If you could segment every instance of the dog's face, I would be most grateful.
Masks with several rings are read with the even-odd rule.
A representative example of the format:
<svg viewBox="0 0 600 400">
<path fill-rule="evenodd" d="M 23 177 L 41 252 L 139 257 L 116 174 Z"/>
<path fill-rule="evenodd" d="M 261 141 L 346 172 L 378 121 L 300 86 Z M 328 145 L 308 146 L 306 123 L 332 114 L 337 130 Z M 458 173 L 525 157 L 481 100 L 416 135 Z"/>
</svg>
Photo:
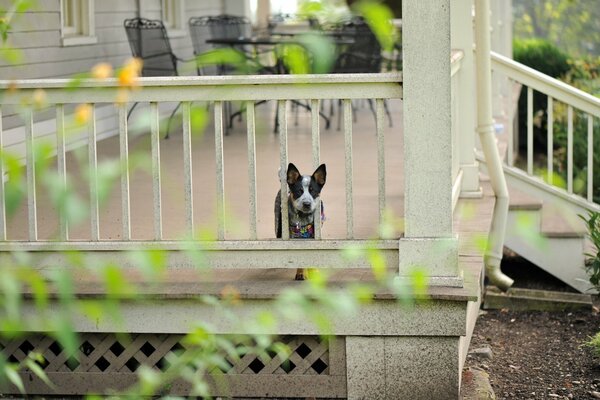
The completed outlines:
<svg viewBox="0 0 600 400">
<path fill-rule="evenodd" d="M 293 206 L 297 211 L 307 214 L 315 211 L 317 204 L 316 200 L 319 196 L 322 189 L 326 181 L 326 167 L 323 163 L 316 169 L 312 175 L 301 175 L 299 171 L 294 164 L 290 163 L 287 172 L 287 181 L 290 191 L 290 195 Z"/>
</svg>

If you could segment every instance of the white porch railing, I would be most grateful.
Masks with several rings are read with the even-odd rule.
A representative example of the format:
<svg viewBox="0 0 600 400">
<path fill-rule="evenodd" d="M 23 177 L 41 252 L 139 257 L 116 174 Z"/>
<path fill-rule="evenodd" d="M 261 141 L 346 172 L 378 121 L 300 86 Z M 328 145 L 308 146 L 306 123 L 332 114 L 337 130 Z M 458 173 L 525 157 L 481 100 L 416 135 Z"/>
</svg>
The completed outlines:
<svg viewBox="0 0 600 400">
<path fill-rule="evenodd" d="M 433 259 L 432 276 L 440 276 L 439 284 L 462 285 L 462 281 L 458 276 L 456 247 L 453 238 L 424 238 L 356 240 L 354 234 L 352 124 L 352 99 L 371 99 L 376 103 L 377 171 L 377 200 L 372 206 L 378 210 L 379 224 L 383 221 L 386 204 L 385 169 L 384 100 L 402 98 L 402 75 L 398 73 L 378 74 L 310 75 L 302 76 L 246 76 L 142 78 L 143 90 L 132 90 L 127 101 L 149 103 L 152 170 L 153 240 L 140 241 L 132 237 L 129 168 L 122 167 L 120 190 L 121 200 L 121 240 L 108 240 L 100 236 L 99 204 L 96 177 L 98 170 L 95 120 L 93 110 L 88 126 L 88 168 L 90 172 L 89 202 L 90 216 L 90 240 L 72 240 L 69 235 L 69 224 L 64 215 L 59 215 L 59 237 L 52 241 L 38 238 L 38 220 L 36 198 L 35 131 L 32 111 L 28 111 L 26 120 L 27 217 L 28 237 L 23 241 L 10 240 L 6 234 L 6 205 L 4 201 L 4 183 L 0 183 L 0 258 L 10 256 L 11 251 L 29 251 L 38 267 L 64 265 L 65 259 L 61 251 L 77 250 L 94 253 L 93 263 L 100 265 L 108 260 L 116 260 L 123 265 L 133 264 L 128 251 L 146 249 L 165 250 L 168 254 L 168 265 L 192 267 L 195 263 L 193 252 L 198 250 L 197 241 L 194 219 L 193 172 L 191 152 L 191 102 L 211 102 L 214 112 L 214 148 L 216 164 L 217 240 L 202 244 L 202 248 L 210 251 L 209 264 L 216 267 L 233 268 L 297 268 L 301 267 L 362 268 L 370 266 L 367 259 L 351 260 L 344 258 L 339 250 L 353 246 L 378 248 L 388 266 L 399 265 L 399 252 L 408 251 L 403 265 L 410 265 L 411 254 L 429 254 L 432 249 L 440 249 Z M 325 99 L 342 99 L 343 113 L 346 216 L 346 238 L 341 240 L 289 240 L 288 231 L 283 229 L 283 241 L 257 239 L 255 114 L 255 102 L 262 100 L 276 100 L 278 109 L 279 158 L 281 170 L 286 171 L 288 162 L 287 133 L 287 102 L 296 99 L 309 99 L 312 109 L 312 156 L 315 167 L 320 163 L 318 101 Z M 223 102 L 247 101 L 248 182 L 250 227 L 249 237 L 242 240 L 229 240 L 225 232 L 225 163 L 223 155 Z M 59 176 L 62 183 L 66 183 L 65 110 L 67 105 L 89 103 L 94 111 L 96 105 L 114 103 L 120 89 L 116 80 L 85 80 L 77 90 L 68 90 L 69 82 L 65 80 L 0 81 L 0 89 L 5 89 L 2 105 L 27 104 L 37 89 L 44 89 L 46 104 L 56 108 L 56 144 Z M 159 102 L 182 102 L 183 120 L 183 147 L 184 205 L 186 236 L 180 240 L 166 240 L 163 234 L 163 212 L 161 170 L 161 139 L 159 131 Z M 127 105 L 118 105 L 120 146 L 119 158 L 123 167 L 129 164 Z M 460 166 L 458 162 L 458 129 L 454 129 L 450 150 L 454 159 L 451 176 L 455 203 L 460 191 Z M 461 64 L 458 56 L 453 59 L 452 76 L 456 79 Z M 282 201 L 283 227 L 287 224 L 287 201 Z M 282 193 L 287 193 L 287 183 L 281 180 Z M 456 96 L 460 92 L 457 82 L 452 92 Z M 405 208 L 411 200 L 405 199 Z M 315 238 L 321 238 L 318 230 Z M 404 132 L 406 138 L 412 133 Z"/>
<path fill-rule="evenodd" d="M 193 170 L 191 152 L 191 104 L 194 100 L 213 104 L 216 171 L 217 224 L 216 241 L 207 246 L 215 250 L 237 250 L 237 256 L 244 252 L 246 257 L 228 256 L 221 252 L 213 264 L 223 266 L 299 267 L 305 265 L 334 267 L 342 264 L 339 255 L 313 257 L 301 251 L 309 248 L 331 253 L 354 243 L 352 157 L 352 99 L 373 99 L 376 105 L 377 164 L 378 200 L 373 206 L 378 209 L 379 223 L 383 220 L 385 207 L 384 100 L 402 97 L 401 73 L 298 76 L 247 76 L 143 78 L 143 90 L 130 91 L 128 102 L 149 102 L 152 170 L 153 240 L 141 242 L 131 236 L 130 197 L 127 104 L 118 105 L 121 173 L 120 184 L 122 237 L 118 242 L 100 237 L 99 203 L 96 177 L 98 169 L 97 139 L 94 108 L 98 105 L 114 103 L 120 88 L 115 80 L 86 80 L 75 90 L 70 89 L 68 80 L 37 80 L 0 83 L 0 89 L 5 89 L 2 105 L 28 104 L 37 89 L 44 89 L 46 104 L 56 109 L 56 151 L 60 180 L 66 186 L 65 105 L 87 103 L 93 107 L 87 128 L 88 166 L 90 173 L 89 201 L 91 241 L 72 240 L 69 236 L 69 224 L 64 215 L 59 215 L 59 235 L 57 242 L 38 238 L 38 207 L 36 199 L 35 130 L 33 111 L 26 111 L 25 126 L 25 162 L 27 173 L 27 217 L 28 237 L 26 241 L 8 240 L 4 183 L 0 183 L 0 250 L 36 250 L 41 253 L 54 250 L 98 250 L 105 254 L 142 248 L 158 248 L 184 253 L 189 247 L 185 242 L 195 238 L 197 228 L 194 224 Z M 289 232 L 283 228 L 283 239 L 286 243 L 257 239 L 255 115 L 255 102 L 262 100 L 277 100 L 281 171 L 286 171 L 288 160 L 287 133 L 287 101 L 308 98 L 312 108 L 312 156 L 315 167 L 320 163 L 319 134 L 319 101 L 323 99 L 342 99 L 344 120 L 346 215 L 346 241 L 289 241 Z M 223 102 L 234 100 L 247 102 L 247 125 L 250 234 L 247 240 L 227 240 L 225 233 L 225 203 L 223 141 Z M 159 102 L 181 102 L 183 118 L 183 156 L 185 236 L 180 242 L 163 238 L 163 215 L 159 121 Z M 387 253 L 390 266 L 398 263 L 397 240 L 381 240 L 373 245 Z M 287 225 L 287 201 L 282 201 L 283 226 Z M 260 249 L 272 249 L 270 256 L 257 256 Z M 179 265 L 191 263 L 175 256 L 171 261 Z M 288 193 L 284 178 L 281 183 L 282 193 Z M 320 240 L 320 232 L 317 228 L 316 238 Z M 366 266 L 362 261 L 354 266 Z"/>
<path fill-rule="evenodd" d="M 493 70 L 508 77 L 511 82 L 523 85 L 526 89 L 527 105 L 526 169 L 517 168 L 515 162 L 513 129 L 513 104 L 509 113 L 508 134 L 507 173 L 514 175 L 535 185 L 548 188 L 555 194 L 581 208 L 591 210 L 600 210 L 600 206 L 593 200 L 594 154 L 593 138 L 594 132 L 594 121 L 600 119 L 600 99 L 558 80 L 547 76 L 535 70 L 496 53 L 492 53 L 492 66 Z M 555 100 L 565 104 L 567 108 L 567 157 L 566 188 L 553 185 L 554 166 L 554 122 Z M 574 138 L 574 114 L 576 110 L 583 112 L 587 119 L 587 158 L 585 162 L 587 167 L 585 197 L 574 193 L 574 154 L 573 150 Z M 538 172 L 534 167 L 534 117 L 533 100 L 534 90 L 547 96 L 548 101 L 547 112 L 547 145 L 546 152 L 547 162 L 546 171 Z"/>
</svg>

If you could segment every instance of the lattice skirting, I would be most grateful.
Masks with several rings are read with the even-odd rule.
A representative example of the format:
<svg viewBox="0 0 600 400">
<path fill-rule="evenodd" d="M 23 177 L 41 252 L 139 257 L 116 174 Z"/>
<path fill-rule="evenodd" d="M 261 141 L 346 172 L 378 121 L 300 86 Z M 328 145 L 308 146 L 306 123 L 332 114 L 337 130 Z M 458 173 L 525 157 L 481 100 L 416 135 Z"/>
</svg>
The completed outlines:
<svg viewBox="0 0 600 400">
<path fill-rule="evenodd" d="M 0 340 L 0 349 L 11 362 L 18 362 L 24 359 L 30 351 L 35 351 L 44 357 L 39 364 L 56 387 L 54 391 L 29 371 L 21 373 L 28 394 L 38 394 L 79 395 L 89 393 L 106 393 L 109 389 L 120 390 L 125 389 L 136 381 L 135 371 L 143 364 L 163 372 L 169 369 L 168 359 L 171 354 L 179 356 L 188 349 L 181 343 L 183 335 L 153 334 L 130 335 L 130 341 L 125 342 L 112 333 L 80 334 L 79 356 L 69 358 L 59 343 L 49 336 L 34 335 L 16 340 Z M 227 359 L 230 368 L 222 368 L 214 377 L 219 377 L 213 384 L 213 395 L 232 397 L 302 397 L 335 398 L 346 397 L 346 371 L 345 338 L 322 340 L 316 336 L 287 336 L 279 339 L 293 352 L 284 363 L 274 353 L 269 361 L 249 354 L 237 360 Z M 184 382 L 175 382 L 164 389 L 164 394 L 183 395 L 189 393 L 189 385 Z M 19 393 L 15 387 L 7 386 L 0 389 L 0 393 Z"/>
</svg>

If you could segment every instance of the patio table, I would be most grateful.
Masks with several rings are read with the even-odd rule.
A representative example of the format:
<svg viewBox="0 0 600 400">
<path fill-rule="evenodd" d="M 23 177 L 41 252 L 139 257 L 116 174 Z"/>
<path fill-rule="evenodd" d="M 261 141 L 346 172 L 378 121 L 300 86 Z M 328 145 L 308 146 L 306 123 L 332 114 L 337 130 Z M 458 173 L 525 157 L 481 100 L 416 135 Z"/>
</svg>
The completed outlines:
<svg viewBox="0 0 600 400">
<path fill-rule="evenodd" d="M 234 38 L 228 37 L 207 39 L 206 44 L 227 45 L 232 47 L 247 46 L 251 46 L 255 47 L 262 46 L 273 46 L 289 44 L 302 44 L 298 37 L 303 34 L 293 35 L 278 35 L 275 34 L 267 36 L 239 37 Z M 337 35 L 323 34 L 331 39 L 334 44 L 339 45 L 350 45 L 355 41 L 347 37 L 340 37 Z M 284 74 L 288 73 L 286 68 L 280 57 L 276 55 L 277 59 L 274 70 L 278 74 Z M 330 125 L 330 119 L 319 110 L 319 114 L 325 121 L 325 129 L 329 129 Z M 310 106 L 297 100 L 291 100 L 296 105 L 302 107 L 309 111 L 311 110 Z M 233 119 L 244 111 L 240 110 L 230 116 L 229 126 L 231 127 Z M 266 103 L 266 100 L 257 103 L 257 105 Z M 275 131 L 277 130 L 277 120 L 276 118 Z"/>
</svg>

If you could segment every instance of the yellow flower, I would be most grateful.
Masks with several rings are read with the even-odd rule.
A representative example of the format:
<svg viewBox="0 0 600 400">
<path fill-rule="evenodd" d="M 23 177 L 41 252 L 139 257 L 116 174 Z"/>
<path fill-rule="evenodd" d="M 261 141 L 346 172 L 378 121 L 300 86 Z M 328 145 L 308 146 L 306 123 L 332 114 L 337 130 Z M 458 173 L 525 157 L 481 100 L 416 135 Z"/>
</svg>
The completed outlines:
<svg viewBox="0 0 600 400">
<path fill-rule="evenodd" d="M 37 108 L 41 108 L 45 105 L 46 101 L 46 92 L 42 89 L 37 89 L 33 92 L 32 97 L 32 101 L 33 105 Z"/>
<path fill-rule="evenodd" d="M 143 63 L 141 59 L 137 58 L 132 58 L 125 64 L 123 68 L 119 71 L 118 75 L 119 85 L 126 87 L 134 87 L 138 85 L 138 81 L 137 80 L 141 73 Z"/>
<path fill-rule="evenodd" d="M 222 299 L 227 302 L 233 305 L 237 305 L 240 304 L 241 300 L 241 296 L 239 290 L 235 287 L 231 285 L 225 285 L 222 289 L 220 293 Z"/>
<path fill-rule="evenodd" d="M 94 66 L 91 71 L 91 74 L 93 78 L 102 79 L 106 79 L 112 76 L 113 74 L 113 70 L 112 66 L 108 63 L 99 63 Z"/>
<path fill-rule="evenodd" d="M 87 123 L 91 117 L 92 113 L 92 106 L 89 104 L 80 104 L 76 107 L 74 115 L 75 121 L 78 125 L 83 125 Z"/>
</svg>

